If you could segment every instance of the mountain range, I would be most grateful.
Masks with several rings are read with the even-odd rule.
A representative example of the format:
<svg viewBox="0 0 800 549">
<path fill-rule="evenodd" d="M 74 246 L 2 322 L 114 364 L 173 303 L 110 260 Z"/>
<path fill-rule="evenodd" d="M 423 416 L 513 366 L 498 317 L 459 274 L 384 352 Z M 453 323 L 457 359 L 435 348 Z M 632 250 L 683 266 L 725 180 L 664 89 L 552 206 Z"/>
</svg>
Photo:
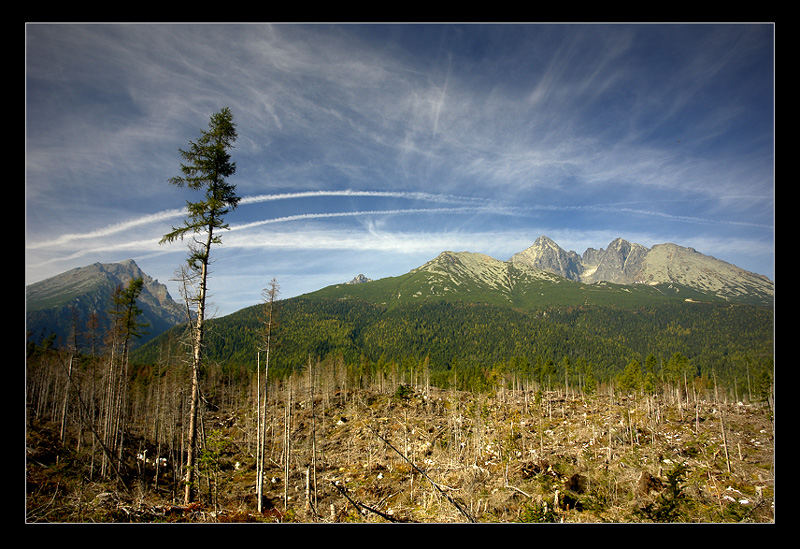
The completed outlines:
<svg viewBox="0 0 800 549">
<path fill-rule="evenodd" d="M 352 280 L 280 301 L 277 305 L 277 330 L 272 334 L 277 347 L 271 357 L 276 371 L 288 371 L 307 363 L 309 357 L 340 357 L 347 363 L 429 360 L 432 370 L 445 371 L 456 365 L 478 372 L 484 366 L 521 357 L 530 361 L 559 361 L 565 357 L 586 359 L 607 375 L 626 365 L 630 359 L 654 353 L 665 360 L 678 351 L 705 371 L 749 353 L 763 358 L 773 355 L 773 283 L 768 279 L 685 247 L 669 244 L 646 247 L 616 238 L 606 249 L 588 250 L 582 256 L 562 249 L 547 237 L 540 237 L 532 246 L 504 261 L 480 253 L 444 251 L 424 264 L 402 275 L 371 280 L 361 274 Z M 209 321 L 205 348 L 210 362 L 230 368 L 250 367 L 262 342 L 261 303 Z M 150 364 L 170 345 L 178 354 L 181 329 L 175 329 L 141 347 L 133 360 Z"/>
<path fill-rule="evenodd" d="M 415 316 L 414 307 L 438 303 L 481 304 L 529 314 L 555 307 L 611 307 L 617 310 L 636 310 L 645 307 L 680 304 L 678 311 L 701 304 L 739 304 L 771 307 L 774 301 L 774 283 L 764 276 L 750 272 L 692 249 L 669 243 L 646 247 L 617 237 L 604 249 L 587 249 L 582 255 L 563 249 L 547 236 L 540 236 L 530 247 L 503 261 L 481 253 L 445 251 L 424 264 L 402 275 L 372 281 L 361 273 L 352 280 L 282 301 L 285 311 L 306 307 L 307 315 L 314 315 L 324 302 L 352 304 L 337 310 L 343 315 L 367 315 L 357 322 L 359 332 L 387 311 L 403 309 L 405 315 Z M 140 344 L 185 321 L 185 310 L 172 299 L 165 286 L 141 271 L 132 259 L 119 263 L 95 264 L 69 271 L 26 287 L 26 328 L 30 338 L 37 341 L 54 332 L 62 345 L 71 332 L 73 309 L 78 313 L 78 326 L 84 326 L 92 310 L 101 316 L 101 333 L 114 288 L 138 277 L 144 280 L 144 288 L 139 299 L 143 321 L 151 324 Z M 214 321 L 219 325 L 247 317 L 255 305 Z M 343 321 L 331 312 L 328 320 L 338 325 Z M 313 347 L 318 344 L 309 340 L 304 345 Z M 300 331 L 308 329 L 298 324 L 295 328 Z M 368 304 L 359 310 L 355 303 Z"/>
<path fill-rule="evenodd" d="M 581 256 L 573 251 L 566 251 L 547 236 L 540 236 L 530 247 L 503 261 L 480 253 L 445 251 L 423 265 L 399 277 L 391 277 L 364 284 L 335 285 L 318 291 L 313 294 L 360 297 L 389 304 L 406 300 L 439 298 L 511 305 L 525 309 L 550 304 L 623 304 L 627 302 L 674 299 L 771 305 L 774 298 L 774 283 L 765 276 L 747 271 L 724 261 L 672 243 L 658 244 L 650 248 L 617 237 L 604 249 L 589 248 Z"/>
<path fill-rule="evenodd" d="M 588 248 L 580 257 L 574 251 L 566 252 L 547 236 L 541 236 L 527 249 L 513 256 L 510 261 L 517 264 L 524 264 L 558 274 L 568 279 L 588 283 L 606 281 L 621 284 L 641 284 L 678 283 L 728 299 L 734 299 L 748 295 L 762 297 L 768 302 L 774 294 L 774 284 L 765 276 L 746 271 L 734 265 L 700 253 L 694 249 L 670 243 L 658 244 L 650 248 L 618 238 L 612 241 L 606 249 Z"/>
<path fill-rule="evenodd" d="M 144 273 L 134 261 L 130 259 L 118 263 L 94 264 L 73 269 L 47 279 L 26 286 L 26 330 L 31 340 L 37 343 L 52 334 L 56 335 L 56 344 L 65 345 L 73 329 L 73 310 L 76 315 L 80 347 L 88 346 L 85 334 L 88 319 L 92 313 L 98 313 L 98 336 L 102 337 L 109 324 L 108 310 L 112 308 L 112 296 L 117 286 L 126 286 L 131 279 L 142 278 L 144 286 L 136 303 L 142 311 L 140 321 L 148 323 L 140 343 L 157 336 L 173 326 L 186 320 L 186 311 L 173 300 L 164 284 Z"/>
<path fill-rule="evenodd" d="M 739 300 L 744 299 L 769 303 L 774 295 L 774 284 L 768 277 L 747 271 L 731 264 L 701 253 L 690 247 L 684 247 L 671 243 L 658 244 L 650 248 L 618 238 L 610 242 L 607 248 L 598 250 L 589 247 L 580 257 L 574 251 L 566 252 L 547 236 L 541 236 L 527 249 L 513 256 L 510 261 L 516 264 L 522 264 L 552 272 L 571 280 L 587 283 L 605 281 L 620 284 L 639 284 L 656 285 L 666 283 L 676 283 L 729 300 Z"/>
</svg>

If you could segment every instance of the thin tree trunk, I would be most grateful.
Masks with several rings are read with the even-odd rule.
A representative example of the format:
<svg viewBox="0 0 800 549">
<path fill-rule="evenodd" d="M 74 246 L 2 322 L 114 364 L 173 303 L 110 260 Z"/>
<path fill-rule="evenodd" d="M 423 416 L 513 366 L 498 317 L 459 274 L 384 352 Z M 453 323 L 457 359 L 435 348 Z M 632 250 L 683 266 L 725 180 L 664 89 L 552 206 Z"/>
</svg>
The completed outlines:
<svg viewBox="0 0 800 549">
<path fill-rule="evenodd" d="M 68 398 L 70 390 L 72 373 L 73 359 L 73 354 L 70 352 L 66 386 L 61 413 L 60 436 L 59 440 L 63 443 L 65 438 L 67 412 L 68 406 Z"/>
<path fill-rule="evenodd" d="M 284 510 L 288 509 L 288 489 L 290 470 L 290 463 L 291 443 L 290 436 L 291 414 L 291 398 L 292 400 L 291 387 L 292 382 L 290 376 L 287 381 L 285 405 L 284 430 Z"/>
<path fill-rule="evenodd" d="M 258 416 L 257 427 L 257 500 L 258 512 L 262 511 L 263 482 L 264 470 L 266 428 L 266 416 L 268 392 L 268 379 L 273 311 L 273 305 L 278 290 L 277 281 L 273 277 L 268 290 L 263 291 L 266 298 L 264 322 L 266 326 L 265 341 L 265 366 L 263 384 L 263 391 L 260 378 L 260 354 L 257 350 L 257 368 L 258 398 L 257 411 Z"/>
<path fill-rule="evenodd" d="M 105 383 L 105 393 L 103 405 L 102 434 L 102 445 L 107 448 L 112 448 L 113 403 L 114 399 L 114 363 L 116 347 L 116 335 L 117 325 L 112 326 L 112 334 L 109 360 Z M 105 478 L 109 466 L 108 459 L 108 455 L 105 451 L 102 456 L 101 467 L 101 476 Z"/>
<path fill-rule="evenodd" d="M 724 410 L 720 406 L 720 422 L 722 434 L 724 452 L 725 456 L 727 471 L 730 475 L 731 471 L 731 468 L 728 449 L 727 439 L 725 427 L 724 414 Z"/>
<path fill-rule="evenodd" d="M 192 384 L 190 405 L 187 446 L 186 450 L 187 452 L 184 493 L 184 504 L 187 505 L 191 502 L 192 494 L 192 483 L 194 480 L 194 468 L 195 456 L 197 409 L 198 405 L 198 386 L 197 365 L 196 360 L 193 364 L 192 375 Z"/>
<path fill-rule="evenodd" d="M 260 351 L 257 350 L 257 373 L 256 380 L 257 384 L 256 397 L 257 418 L 256 439 L 256 485 L 257 507 L 258 512 L 262 513 L 263 466 L 263 453 L 264 447 L 262 443 L 264 433 L 264 429 L 261 406 L 261 383 L 260 378 L 261 374 L 260 367 Z"/>
<path fill-rule="evenodd" d="M 189 417 L 185 484 L 184 491 L 184 504 L 188 505 L 192 498 L 192 484 L 194 480 L 195 453 L 199 391 L 199 370 L 201 363 L 204 328 L 204 322 L 208 265 L 211 244 L 213 240 L 213 227 L 209 227 L 202 260 L 199 289 L 197 318 L 193 346 L 192 377 L 192 384 Z"/>
<path fill-rule="evenodd" d="M 311 441 L 311 465 L 312 477 L 310 481 L 313 485 L 313 499 L 310 499 L 314 513 L 316 513 L 317 507 L 316 462 L 316 422 L 314 402 L 315 394 L 315 388 L 314 371 L 311 360 L 309 355 L 310 396 L 311 408 L 311 422 L 312 426 Z"/>
</svg>

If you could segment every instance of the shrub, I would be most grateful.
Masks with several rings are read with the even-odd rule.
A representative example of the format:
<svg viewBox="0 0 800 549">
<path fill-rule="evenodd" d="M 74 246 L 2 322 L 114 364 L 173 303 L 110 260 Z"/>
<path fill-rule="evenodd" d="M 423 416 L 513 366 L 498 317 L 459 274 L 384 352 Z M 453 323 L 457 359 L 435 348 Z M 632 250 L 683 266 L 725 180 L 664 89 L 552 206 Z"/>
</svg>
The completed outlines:
<svg viewBox="0 0 800 549">
<path fill-rule="evenodd" d="M 637 515 L 643 518 L 657 522 L 675 522 L 680 520 L 682 516 L 682 507 L 686 499 L 686 497 L 682 490 L 681 484 L 685 478 L 686 470 L 685 464 L 677 463 L 667 474 L 667 480 L 666 487 L 653 502 L 649 503 L 637 511 Z"/>
<path fill-rule="evenodd" d="M 540 503 L 533 502 L 524 504 L 519 514 L 519 522 L 528 523 L 553 523 L 558 521 L 558 517 L 555 511 L 544 502 Z"/>
<path fill-rule="evenodd" d="M 413 388 L 409 385 L 405 384 L 400 384 L 397 388 L 394 394 L 394 397 L 401 400 L 408 400 L 413 396 L 414 392 Z"/>
</svg>

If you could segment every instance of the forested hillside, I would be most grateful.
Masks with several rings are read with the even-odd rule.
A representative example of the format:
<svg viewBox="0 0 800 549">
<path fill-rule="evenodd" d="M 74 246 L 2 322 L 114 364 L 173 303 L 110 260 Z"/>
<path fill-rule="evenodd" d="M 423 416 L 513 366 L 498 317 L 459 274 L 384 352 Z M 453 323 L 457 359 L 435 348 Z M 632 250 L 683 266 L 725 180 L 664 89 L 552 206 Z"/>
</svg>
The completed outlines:
<svg viewBox="0 0 800 549">
<path fill-rule="evenodd" d="M 417 365 L 427 361 L 433 379 L 446 384 L 454 369 L 482 377 L 491 368 L 518 370 L 519 375 L 552 385 L 571 376 L 575 381 L 590 374 L 598 382 L 612 381 L 632 359 L 643 362 L 651 354 L 655 359 L 656 375 L 666 375 L 668 362 L 677 354 L 685 358 L 688 375 L 708 377 L 716 375 L 719 384 L 745 386 L 748 364 L 758 364 L 771 369 L 773 319 L 771 310 L 757 306 L 677 302 L 631 308 L 593 306 L 549 307 L 527 312 L 491 305 L 446 301 L 435 301 L 389 307 L 360 300 L 301 297 L 278 302 L 273 345 L 272 370 L 278 376 L 304 366 L 310 357 L 340 356 L 344 362 L 378 368 L 390 362 Z M 260 304 L 209 322 L 207 349 L 209 359 L 226 368 L 254 368 L 262 330 L 259 319 Z M 179 353 L 181 329 L 174 329 L 132 353 L 134 363 L 156 362 L 166 354 Z"/>
</svg>

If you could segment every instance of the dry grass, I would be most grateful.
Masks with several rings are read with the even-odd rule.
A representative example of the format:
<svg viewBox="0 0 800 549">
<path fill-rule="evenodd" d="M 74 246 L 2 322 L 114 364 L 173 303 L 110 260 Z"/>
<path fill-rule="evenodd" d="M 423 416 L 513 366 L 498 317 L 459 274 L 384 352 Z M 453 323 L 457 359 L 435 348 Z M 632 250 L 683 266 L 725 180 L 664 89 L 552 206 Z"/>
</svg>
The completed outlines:
<svg viewBox="0 0 800 549">
<path fill-rule="evenodd" d="M 316 469 L 311 469 L 311 408 L 309 400 L 296 396 L 292 419 L 290 474 L 284 507 L 282 403 L 275 402 L 268 446 L 264 514 L 255 513 L 255 463 L 246 434 L 254 422 L 250 411 L 206 417 L 206 430 L 225 441 L 211 461 L 215 475 L 200 475 L 199 503 L 189 508 L 174 503 L 165 476 L 159 493 L 146 484 L 148 470 L 132 477 L 128 494 L 109 483 L 87 482 L 85 462 L 54 442 L 53 431 L 39 425 L 28 430 L 27 521 L 226 522 L 512 522 L 618 523 L 623 522 L 774 522 L 773 430 L 765 409 L 755 406 L 693 401 L 678 406 L 661 399 L 565 396 L 548 392 L 539 399 L 507 391 L 484 395 L 433 389 L 426 394 L 419 390 L 401 396 L 364 390 L 315 400 Z"/>
</svg>

